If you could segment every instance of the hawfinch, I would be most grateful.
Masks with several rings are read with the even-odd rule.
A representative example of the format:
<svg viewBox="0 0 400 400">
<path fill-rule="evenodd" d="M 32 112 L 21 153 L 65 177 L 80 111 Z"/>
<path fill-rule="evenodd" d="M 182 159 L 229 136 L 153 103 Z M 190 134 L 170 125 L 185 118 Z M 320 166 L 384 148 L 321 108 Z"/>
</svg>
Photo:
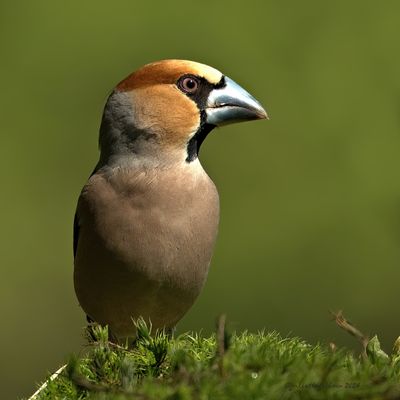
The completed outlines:
<svg viewBox="0 0 400 400">
<path fill-rule="evenodd" d="M 104 109 L 99 136 L 100 158 L 92 174 L 80 193 L 74 223 L 74 287 L 80 304 L 90 320 L 108 326 L 114 339 L 121 341 L 135 337 L 136 329 L 132 321 L 140 317 L 151 322 L 154 329 L 172 329 L 193 304 L 205 283 L 217 234 L 219 218 L 219 199 L 216 187 L 202 167 L 198 158 L 200 146 L 213 128 L 235 122 L 266 118 L 267 114 L 258 101 L 232 80 L 214 68 L 190 61 L 176 60 L 165 60 L 146 65 L 119 83 L 108 98 Z"/>
</svg>

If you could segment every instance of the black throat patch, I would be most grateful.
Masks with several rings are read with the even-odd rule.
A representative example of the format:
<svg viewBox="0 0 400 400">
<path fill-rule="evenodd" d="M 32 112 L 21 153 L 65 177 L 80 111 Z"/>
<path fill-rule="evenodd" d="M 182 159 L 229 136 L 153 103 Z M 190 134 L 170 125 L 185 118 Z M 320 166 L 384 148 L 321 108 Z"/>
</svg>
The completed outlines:
<svg viewBox="0 0 400 400">
<path fill-rule="evenodd" d="M 207 118 L 206 109 L 208 97 L 212 90 L 225 87 L 226 85 L 225 78 L 223 75 L 221 79 L 217 84 L 213 84 L 209 83 L 206 79 L 197 77 L 200 84 L 199 90 L 194 94 L 185 94 L 190 98 L 196 103 L 199 109 L 200 113 L 200 125 L 197 131 L 194 135 L 189 141 L 187 145 L 187 155 L 186 162 L 190 163 L 198 158 L 200 147 L 203 142 L 207 136 L 216 126 L 211 124 L 207 124 Z"/>
<path fill-rule="evenodd" d="M 198 158 L 200 147 L 204 140 L 207 136 L 216 126 L 206 122 L 207 116 L 205 110 L 200 110 L 200 126 L 194 135 L 189 141 L 187 145 L 187 155 L 186 162 L 190 163 Z"/>
</svg>

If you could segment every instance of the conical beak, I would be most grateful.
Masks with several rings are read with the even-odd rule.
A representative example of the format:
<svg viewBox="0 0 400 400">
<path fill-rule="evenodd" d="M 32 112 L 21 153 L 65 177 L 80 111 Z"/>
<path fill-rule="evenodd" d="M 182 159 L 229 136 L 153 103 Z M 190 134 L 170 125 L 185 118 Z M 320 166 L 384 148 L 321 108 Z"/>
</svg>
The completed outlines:
<svg viewBox="0 0 400 400">
<path fill-rule="evenodd" d="M 259 119 L 268 119 L 268 116 L 265 110 L 258 101 L 240 86 L 231 79 L 225 76 L 225 84 L 223 87 L 214 89 L 210 92 L 207 103 L 206 111 L 207 117 L 207 123 L 212 125 L 219 126 L 237 122 Z"/>
</svg>

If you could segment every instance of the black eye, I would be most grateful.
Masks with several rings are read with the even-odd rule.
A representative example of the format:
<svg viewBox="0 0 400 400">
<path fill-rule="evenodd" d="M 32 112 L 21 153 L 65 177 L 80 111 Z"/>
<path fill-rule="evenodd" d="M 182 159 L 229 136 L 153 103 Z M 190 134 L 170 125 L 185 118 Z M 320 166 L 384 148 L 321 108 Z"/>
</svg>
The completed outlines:
<svg viewBox="0 0 400 400">
<path fill-rule="evenodd" d="M 187 76 L 179 79 L 178 84 L 178 86 L 183 92 L 191 94 L 196 92 L 199 86 L 199 82 L 197 78 L 192 76 Z"/>
</svg>

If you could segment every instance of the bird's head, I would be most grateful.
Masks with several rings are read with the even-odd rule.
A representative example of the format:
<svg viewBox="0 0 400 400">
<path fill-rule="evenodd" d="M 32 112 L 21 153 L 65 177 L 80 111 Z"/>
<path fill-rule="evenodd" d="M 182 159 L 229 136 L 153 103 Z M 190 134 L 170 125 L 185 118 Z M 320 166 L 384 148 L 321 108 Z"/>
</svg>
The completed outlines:
<svg viewBox="0 0 400 400">
<path fill-rule="evenodd" d="M 108 99 L 104 111 L 100 134 L 101 161 L 107 164 L 117 162 L 123 157 L 141 159 L 145 158 L 154 162 L 183 161 L 189 163 L 197 158 L 200 146 L 207 135 L 214 127 L 241 121 L 267 118 L 266 112 L 258 101 L 232 80 L 214 68 L 195 62 L 180 60 L 164 60 L 146 65 L 133 73 L 118 84 Z"/>
</svg>

